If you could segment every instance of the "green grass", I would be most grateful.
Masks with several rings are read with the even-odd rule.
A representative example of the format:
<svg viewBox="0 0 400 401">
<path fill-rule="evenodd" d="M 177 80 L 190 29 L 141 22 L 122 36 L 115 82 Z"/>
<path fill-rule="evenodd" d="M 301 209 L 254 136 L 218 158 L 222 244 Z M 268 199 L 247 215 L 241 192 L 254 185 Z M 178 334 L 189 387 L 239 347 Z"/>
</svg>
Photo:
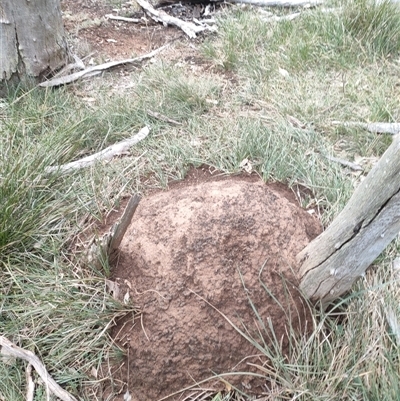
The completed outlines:
<svg viewBox="0 0 400 401">
<path fill-rule="evenodd" d="M 317 8 L 303 11 L 303 15 L 293 21 L 265 22 L 256 10 L 234 7 L 220 15 L 218 33 L 205 39 L 199 55 L 209 60 L 206 68 L 195 73 L 183 63 L 156 61 L 132 73 L 129 89 L 122 91 L 115 90 L 116 79 L 113 74 L 64 89 L 26 91 L 20 88 L 0 102 L 0 333 L 38 355 L 56 380 L 76 395 L 88 400 L 99 385 L 91 375 L 93 369 L 100 370 L 109 359 L 121 357 L 121 351 L 110 340 L 108 330 L 119 316 L 132 314 L 134 306 L 116 302 L 106 290 L 105 279 L 110 273 L 107 265 L 101 271 L 85 266 L 72 245 L 80 232 L 100 221 L 112 209 L 118 207 L 122 196 L 168 185 L 171 180 L 183 178 L 190 167 L 205 164 L 229 174 L 242 171 L 241 163 L 246 158 L 265 181 L 278 180 L 290 185 L 301 184 L 313 192 L 300 202 L 322 212 L 322 221 L 327 226 L 347 202 L 361 177 L 328 160 L 325 156 L 331 155 L 347 159 L 364 158 L 365 175 L 371 167 L 371 160 L 378 158 L 390 144 L 391 138 L 332 123 L 336 121 L 400 121 L 400 102 L 398 87 L 400 44 L 400 10 L 393 4 L 354 0 L 334 3 L 335 11 L 326 13 Z M 395 241 L 379 259 L 376 266 L 333 311 L 325 315 L 315 310 L 313 335 L 307 336 L 291 335 L 291 353 L 287 360 L 271 349 L 264 349 L 270 363 L 258 370 L 266 376 L 272 400 L 326 400 L 339 399 L 397 400 L 399 387 L 399 273 L 390 263 L 399 254 L 399 244 Z M 134 134 L 145 125 L 151 127 L 151 135 L 131 150 L 130 155 L 67 175 L 45 174 L 46 166 L 66 163 L 93 153 Z M 22 362 L 8 364 L 0 359 L 0 398 L 15 401 L 25 399 L 25 368 Z M 243 396 L 233 392 L 209 396 L 215 401 L 244 400 Z M 147 110 L 163 114 L 181 123 L 178 127 L 152 117 Z M 294 117 L 304 126 L 292 125 Z M 35 400 L 46 399 L 38 391 Z M 281 16 L 287 12 L 272 10 Z"/>
</svg>

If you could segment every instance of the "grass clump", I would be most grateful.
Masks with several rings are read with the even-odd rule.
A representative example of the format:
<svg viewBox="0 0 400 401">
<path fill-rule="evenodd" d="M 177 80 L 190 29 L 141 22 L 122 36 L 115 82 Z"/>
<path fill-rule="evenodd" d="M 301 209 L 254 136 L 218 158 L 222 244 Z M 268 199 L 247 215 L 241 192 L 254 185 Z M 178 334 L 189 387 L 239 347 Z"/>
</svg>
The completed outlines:
<svg viewBox="0 0 400 401">
<path fill-rule="evenodd" d="M 99 215 L 96 202 L 74 176 L 63 178 L 55 174 L 50 175 L 44 170 L 48 166 L 69 159 L 71 155 L 89 150 L 88 142 L 75 140 L 86 135 L 88 116 L 75 111 L 77 104 L 67 92 L 52 93 L 33 91 L 17 104 L 11 99 L 5 100 L 4 119 L 0 127 L 0 196 L 2 200 L 0 207 L 0 332 L 12 341 L 36 353 L 43 361 L 54 378 L 75 394 L 87 378 L 92 368 L 100 369 L 106 354 L 114 355 L 116 351 L 106 334 L 117 318 L 133 311 L 133 306 L 120 304 L 107 293 L 103 273 L 82 268 L 77 257 L 69 252 L 70 239 L 81 230 L 77 219 L 89 214 Z M 23 364 L 18 361 L 7 364 L 0 361 L 0 395 L 11 401 L 25 399 L 25 376 L 20 374 Z"/>
<path fill-rule="evenodd" d="M 357 0 L 345 3 L 345 8 L 342 21 L 345 31 L 349 33 L 353 38 L 359 41 L 360 45 L 370 53 L 375 54 L 379 57 L 394 57 L 400 53 L 400 32 L 399 28 L 400 20 L 400 13 L 398 5 L 394 2 L 388 1 Z"/>
</svg>

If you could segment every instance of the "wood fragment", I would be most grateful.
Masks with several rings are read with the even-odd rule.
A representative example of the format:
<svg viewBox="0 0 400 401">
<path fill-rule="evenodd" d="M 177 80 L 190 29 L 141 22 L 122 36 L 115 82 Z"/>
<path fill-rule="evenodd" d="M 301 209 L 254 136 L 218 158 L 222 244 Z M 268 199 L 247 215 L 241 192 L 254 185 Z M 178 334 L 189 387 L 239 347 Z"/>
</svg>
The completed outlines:
<svg viewBox="0 0 400 401">
<path fill-rule="evenodd" d="M 280 7 L 284 8 L 293 7 L 312 7 L 317 6 L 324 3 L 324 0 L 225 0 L 230 3 L 248 4 L 256 6 L 271 7 Z"/>
<path fill-rule="evenodd" d="M 126 22 L 137 23 L 141 22 L 141 20 L 136 18 L 131 18 L 119 16 L 117 16 L 110 14 L 106 14 L 105 17 L 112 20 L 122 21 Z"/>
<path fill-rule="evenodd" d="M 145 60 L 153 57 L 160 52 L 169 46 L 169 43 L 147 54 L 134 58 L 130 59 L 126 59 L 119 61 L 113 61 L 98 65 L 89 67 L 85 69 L 63 77 L 51 79 L 51 80 L 43 82 L 38 85 L 41 87 L 51 87 L 63 85 L 68 84 L 84 77 L 88 77 L 94 74 L 98 74 L 104 71 L 121 65 L 128 64 L 137 64 Z"/>
<path fill-rule="evenodd" d="M 6 349 L 7 353 L 24 360 L 33 366 L 43 381 L 46 387 L 57 397 L 63 401 L 76 401 L 78 400 L 68 392 L 58 385 L 54 380 L 49 374 L 44 366 L 37 356 L 32 352 L 19 347 L 15 344 L 10 341 L 4 336 L 0 336 L 0 346 Z"/>
<path fill-rule="evenodd" d="M 109 247 L 109 255 L 116 250 L 117 250 L 121 242 L 126 231 L 132 220 L 134 214 L 138 206 L 141 199 L 139 195 L 133 195 L 129 201 L 119 221 L 115 226 L 112 231 L 113 231 L 112 238 Z"/>
<path fill-rule="evenodd" d="M 55 166 L 50 166 L 45 169 L 45 173 L 59 172 L 66 173 L 70 172 L 74 170 L 81 169 L 92 165 L 99 161 L 110 160 L 116 156 L 124 154 L 128 152 L 130 147 L 136 144 L 140 141 L 146 138 L 150 131 L 147 126 L 140 130 L 137 134 L 125 140 L 110 146 L 99 152 L 76 161 L 71 162 L 63 165 Z"/>
<path fill-rule="evenodd" d="M 153 110 L 146 110 L 147 114 L 159 120 L 170 123 L 176 125 L 180 126 L 183 124 L 166 116 L 160 113 L 152 111 Z"/>
<path fill-rule="evenodd" d="M 354 171 L 363 171 L 363 168 L 358 164 L 344 159 L 338 158 L 331 156 L 325 156 L 327 159 L 340 164 L 344 166 L 349 168 Z"/>
<path fill-rule="evenodd" d="M 323 233 L 307 245 L 296 257 L 299 267 L 300 289 L 306 297 L 313 301 L 320 301 L 324 307 L 348 291 L 356 280 L 364 275 L 365 271 L 381 253 L 386 247 L 400 232 L 400 135 L 395 135 L 392 143 L 364 180 L 360 182 L 352 196 L 344 208 Z"/>
<path fill-rule="evenodd" d="M 389 123 L 379 122 L 373 123 L 353 122 L 349 122 L 333 121 L 332 124 L 335 125 L 341 125 L 345 127 L 359 127 L 373 133 L 396 135 L 400 133 L 400 123 Z"/>
<path fill-rule="evenodd" d="M 99 269 L 101 268 L 102 261 L 110 259 L 112 255 L 118 248 L 122 240 L 124 235 L 132 220 L 134 214 L 141 199 L 139 195 L 133 195 L 124 210 L 123 214 L 117 223 L 112 226 L 111 229 L 100 237 L 94 237 L 91 241 L 85 253 L 85 259 L 87 263 Z M 114 292 L 114 296 L 118 297 L 118 295 L 110 281 L 108 284 L 110 290 Z"/>
<path fill-rule="evenodd" d="M 179 28 L 191 38 L 195 38 L 198 33 L 211 29 L 206 25 L 198 26 L 190 22 L 187 22 L 175 17 L 170 16 L 165 12 L 161 10 L 157 10 L 149 3 L 145 0 L 136 0 L 139 5 L 150 15 L 152 19 L 158 22 L 161 22 L 166 25 L 173 25 Z"/>
</svg>

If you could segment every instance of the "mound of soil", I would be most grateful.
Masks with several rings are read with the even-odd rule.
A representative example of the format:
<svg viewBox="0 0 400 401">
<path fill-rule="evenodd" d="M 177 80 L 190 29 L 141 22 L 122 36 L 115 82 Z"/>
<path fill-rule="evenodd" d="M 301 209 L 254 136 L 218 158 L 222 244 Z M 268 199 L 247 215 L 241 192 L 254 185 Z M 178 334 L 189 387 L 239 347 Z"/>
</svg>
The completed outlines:
<svg viewBox="0 0 400 401">
<path fill-rule="evenodd" d="M 269 344 L 269 319 L 273 324 L 276 338 L 287 347 L 287 323 L 290 318 L 293 327 L 303 331 L 307 321 L 307 312 L 296 290 L 296 280 L 292 270 L 296 268 L 294 256 L 321 231 L 318 221 L 288 199 L 287 190 L 284 195 L 259 181 L 253 182 L 236 178 L 206 182 L 154 194 L 142 200 L 121 245 L 121 250 L 113 276 L 131 287 L 131 297 L 142 308 L 143 316 L 135 325 L 121 323 L 114 331 L 117 343 L 130 347 L 123 371 L 123 379 L 127 381 L 129 367 L 128 389 L 138 401 L 156 400 L 218 373 L 249 371 L 248 362 L 261 364 L 265 358 L 259 350 L 235 330 L 232 323 L 261 344 L 260 332 Z M 241 376 L 231 376 L 227 380 L 247 392 L 263 392 L 263 381 Z M 215 383 L 206 383 L 203 387 L 215 386 Z M 268 294 L 264 286 L 274 295 Z"/>
</svg>

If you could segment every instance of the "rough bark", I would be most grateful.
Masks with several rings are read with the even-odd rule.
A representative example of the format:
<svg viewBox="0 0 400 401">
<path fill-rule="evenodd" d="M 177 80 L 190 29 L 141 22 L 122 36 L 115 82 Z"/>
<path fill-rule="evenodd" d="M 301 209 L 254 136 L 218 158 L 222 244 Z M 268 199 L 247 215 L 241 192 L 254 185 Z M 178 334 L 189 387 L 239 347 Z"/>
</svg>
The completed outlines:
<svg viewBox="0 0 400 401">
<path fill-rule="evenodd" d="M 300 287 L 304 294 L 313 301 L 320 300 L 324 305 L 339 297 L 350 289 L 355 280 L 363 275 L 365 271 L 400 231 L 400 135 L 396 135 L 391 145 L 368 175 L 357 188 L 352 197 L 343 210 L 326 230 L 297 255 L 301 282 Z"/>
<path fill-rule="evenodd" d="M 60 4 L 60 0 L 37 0 L 33 1 L 19 0 L 0 0 L 0 91 L 8 82 L 18 82 L 28 77 L 35 78 L 60 67 L 66 62 L 67 48 L 62 21 Z"/>
</svg>

